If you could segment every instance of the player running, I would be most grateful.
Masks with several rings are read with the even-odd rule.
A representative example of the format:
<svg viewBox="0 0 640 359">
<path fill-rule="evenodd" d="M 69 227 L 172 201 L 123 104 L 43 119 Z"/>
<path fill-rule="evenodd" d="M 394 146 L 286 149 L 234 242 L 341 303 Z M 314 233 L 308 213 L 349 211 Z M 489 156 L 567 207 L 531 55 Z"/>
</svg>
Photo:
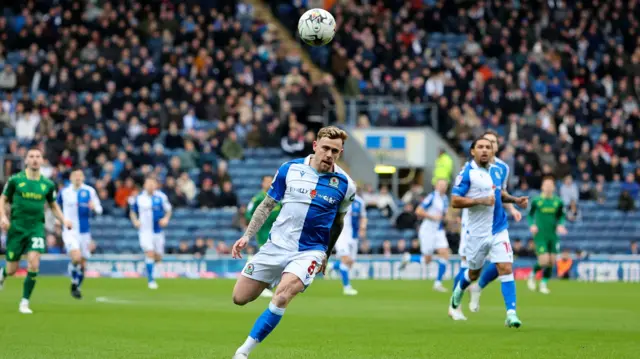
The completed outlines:
<svg viewBox="0 0 640 359">
<path fill-rule="evenodd" d="M 258 207 L 267 196 L 267 192 L 273 180 L 273 176 L 264 176 L 261 183 L 262 190 L 252 198 L 247 207 L 246 215 L 246 219 L 250 221 Z M 267 218 L 264 224 L 256 234 L 256 240 L 258 249 L 264 245 L 268 241 L 269 233 L 281 209 L 281 205 L 279 202 Z M 268 287 L 261 294 L 262 297 L 270 298 L 273 297 L 273 293 Z"/>
<path fill-rule="evenodd" d="M 493 156 L 493 147 L 490 141 L 484 138 L 479 138 L 472 144 L 471 153 L 473 160 L 467 163 L 457 178 L 452 193 L 452 207 L 457 208 L 468 208 L 468 221 L 466 225 L 466 245 L 464 251 L 469 268 L 463 271 L 460 279 L 453 291 L 450 302 L 449 315 L 455 320 L 464 319 L 457 316 L 456 309 L 460 306 L 464 290 L 474 281 L 478 278 L 486 258 L 490 257 L 492 262 L 496 263 L 502 285 L 502 293 L 507 311 L 506 326 L 520 328 L 521 323 L 516 314 L 516 294 L 514 278 L 512 270 L 513 255 L 506 231 L 499 231 L 498 235 L 494 235 L 493 221 L 495 207 L 502 207 L 502 202 L 514 203 L 516 199 L 500 190 L 502 182 L 499 169 L 491 163 Z"/>
<path fill-rule="evenodd" d="M 358 240 L 366 236 L 367 221 L 366 206 L 364 201 L 360 196 L 356 195 L 355 199 L 349 208 L 344 218 L 344 227 L 335 246 L 336 250 L 336 255 L 339 259 L 335 261 L 333 268 L 335 271 L 339 271 L 342 279 L 344 295 L 353 296 L 358 294 L 357 290 L 353 289 L 350 283 L 349 272 L 353 265 L 356 259 L 358 251 Z"/>
<path fill-rule="evenodd" d="M 482 272 L 477 284 L 472 285 L 469 289 L 470 293 L 470 300 L 469 307 L 472 312 L 478 312 L 480 307 L 480 301 L 481 291 L 490 283 L 498 278 L 499 273 L 494 263 L 489 263 Z M 503 203 L 503 206 L 496 206 L 494 211 L 493 234 L 497 235 L 505 236 L 510 243 L 508 232 L 508 218 L 505 209 L 510 212 L 516 222 L 518 222 L 522 219 L 522 215 L 518 209 L 511 203 Z M 507 190 L 510 171 L 509 166 L 497 156 L 499 148 L 498 139 L 498 134 L 493 131 L 486 131 L 482 137 L 490 141 L 492 144 L 494 156 L 492 162 L 500 171 L 497 175 L 501 181 L 500 192 L 508 194 Z M 515 199 L 518 206 L 522 208 L 527 208 L 528 204 L 528 197 L 517 197 Z"/>
<path fill-rule="evenodd" d="M 0 287 L 1 289 L 7 276 L 13 276 L 19 267 L 19 263 L 22 255 L 27 254 L 28 273 L 24 281 L 22 299 L 19 306 L 19 312 L 25 314 L 33 314 L 29 306 L 29 301 L 35 287 L 40 263 L 40 255 L 45 252 L 45 203 L 49 205 L 55 217 L 68 229 L 73 228 L 73 223 L 65 218 L 60 208 L 56 202 L 56 186 L 52 181 L 41 175 L 40 170 L 43 161 L 42 152 L 38 149 L 30 149 L 27 153 L 25 170 L 10 177 L 0 198 L 0 224 L 3 230 L 7 231 L 6 254 L 6 267 L 0 269 Z M 6 217 L 5 205 L 8 201 L 11 205 L 11 221 Z"/>
<path fill-rule="evenodd" d="M 333 125 L 320 130 L 313 144 L 314 154 L 280 165 L 265 199 L 256 210 L 246 232 L 232 247 L 233 258 L 242 258 L 241 252 L 264 223 L 278 202 L 282 201 L 282 209 L 271 231 L 269 240 L 246 265 L 233 290 L 233 300 L 236 305 L 244 305 L 256 299 L 265 288 L 278 284 L 276 292 L 268 307 L 257 320 L 244 344 L 237 349 L 233 359 L 246 359 L 254 348 L 268 336 L 278 324 L 291 300 L 311 284 L 317 273 L 324 273 L 328 259 L 343 228 L 345 214 L 355 198 L 356 186 L 349 176 L 335 164 L 343 150 L 344 141 L 348 138 L 347 133 Z"/>
<path fill-rule="evenodd" d="M 87 260 L 91 255 L 89 247 L 91 241 L 90 226 L 89 219 L 92 213 L 102 214 L 103 209 L 100 201 L 94 188 L 84 183 L 85 177 L 82 169 L 76 169 L 70 174 L 71 185 L 67 186 L 58 194 L 57 203 L 61 207 L 64 214 L 73 224 L 73 229 L 64 229 L 62 235 L 66 250 L 71 259 L 70 267 L 72 280 L 71 289 L 71 295 L 78 300 L 82 298 L 80 289 L 84 278 L 84 272 Z"/>
<path fill-rule="evenodd" d="M 164 228 L 167 226 L 172 215 L 172 207 L 164 193 L 158 190 L 158 184 L 156 178 L 148 177 L 145 181 L 143 187 L 143 192 L 132 199 L 130 217 L 134 227 L 138 229 L 140 245 L 145 255 L 145 260 L 149 289 L 157 289 L 158 285 L 154 277 L 154 265 L 160 262 L 164 253 L 165 241 Z"/>
<path fill-rule="evenodd" d="M 418 234 L 420 242 L 420 247 L 426 264 L 430 264 L 434 251 L 438 256 L 438 269 L 437 278 L 434 283 L 433 290 L 441 292 L 446 292 L 446 288 L 442 285 L 442 280 L 445 273 L 450 254 L 449 247 L 444 227 L 444 218 L 448 210 L 449 205 L 449 201 L 446 194 L 448 184 L 446 180 L 437 180 L 435 190 L 425 198 L 415 211 L 417 217 L 422 219 Z"/>
<path fill-rule="evenodd" d="M 566 235 L 564 204 L 560 197 L 555 195 L 555 184 L 553 178 L 548 177 L 543 180 L 541 191 L 541 195 L 532 199 L 531 206 L 528 216 L 530 228 L 536 248 L 538 261 L 534 267 L 528 280 L 528 286 L 530 290 L 535 291 L 536 287 L 535 275 L 538 270 L 543 269 L 543 277 L 540 283 L 539 291 L 544 294 L 549 294 L 548 281 L 551 278 L 556 257 L 559 252 L 559 239 L 558 235 Z"/>
</svg>

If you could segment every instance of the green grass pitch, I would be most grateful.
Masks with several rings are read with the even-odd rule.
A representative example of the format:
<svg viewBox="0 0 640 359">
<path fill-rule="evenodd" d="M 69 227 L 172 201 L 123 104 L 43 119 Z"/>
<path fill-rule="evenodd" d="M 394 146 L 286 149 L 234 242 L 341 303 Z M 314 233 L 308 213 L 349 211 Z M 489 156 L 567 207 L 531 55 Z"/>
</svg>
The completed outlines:
<svg viewBox="0 0 640 359">
<path fill-rule="evenodd" d="M 339 359 L 446 358 L 466 359 L 545 358 L 614 359 L 637 358 L 640 339 L 640 286 L 636 284 L 610 283 L 551 282 L 552 295 L 547 296 L 529 292 L 522 281 L 518 283 L 518 311 L 524 325 L 519 330 L 504 328 L 503 323 L 505 316 L 498 283 L 491 284 L 483 293 L 481 313 L 469 313 L 464 300 L 468 322 L 454 322 L 447 317 L 448 293 L 434 293 L 429 281 L 358 281 L 353 284 L 361 293 L 356 297 L 343 297 L 339 281 L 318 280 L 291 304 L 279 326 L 251 355 L 251 359 L 335 358 Z M 266 308 L 268 301 L 262 298 L 244 307 L 235 307 L 231 301 L 232 280 L 161 280 L 159 291 L 147 290 L 145 279 L 87 279 L 84 284 L 85 299 L 78 301 L 69 296 L 68 279 L 59 277 L 40 277 L 31 302 L 35 315 L 20 315 L 17 310 L 22 284 L 22 278 L 9 278 L 0 297 L 0 358 L 23 359 L 59 358 L 140 359 L 230 359 L 238 345 L 244 341 L 256 317 Z M 102 296 L 106 302 L 95 301 Z"/>
</svg>

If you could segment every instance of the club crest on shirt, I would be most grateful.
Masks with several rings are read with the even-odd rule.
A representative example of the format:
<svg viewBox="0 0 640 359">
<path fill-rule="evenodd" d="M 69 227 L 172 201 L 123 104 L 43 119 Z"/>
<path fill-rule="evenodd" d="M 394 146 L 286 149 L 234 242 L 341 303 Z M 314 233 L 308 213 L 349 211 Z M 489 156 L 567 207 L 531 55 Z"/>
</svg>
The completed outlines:
<svg viewBox="0 0 640 359">
<path fill-rule="evenodd" d="M 337 188 L 339 184 L 339 181 L 337 177 L 332 177 L 331 179 L 330 177 L 329 184 L 331 186 Z"/>
<path fill-rule="evenodd" d="M 39 185 L 41 186 L 41 190 L 43 191 L 46 190 L 46 185 L 44 184 Z"/>
<path fill-rule="evenodd" d="M 304 176 L 306 172 L 303 170 L 300 171 L 300 176 L 303 177 L 304 177 Z"/>
<path fill-rule="evenodd" d="M 458 175 L 455 180 L 455 186 L 459 186 L 461 184 L 463 177 L 462 175 Z"/>
<path fill-rule="evenodd" d="M 81 192 L 80 195 L 80 197 L 87 197 L 88 195 L 89 194 L 85 192 Z"/>
<path fill-rule="evenodd" d="M 244 273 L 248 275 L 252 275 L 254 271 L 254 265 L 250 263 L 249 265 L 248 263 L 244 270 Z"/>
<path fill-rule="evenodd" d="M 311 199 L 314 199 L 316 197 L 317 193 L 318 192 L 314 189 L 315 190 L 311 190 L 309 194 L 310 194 Z"/>
</svg>

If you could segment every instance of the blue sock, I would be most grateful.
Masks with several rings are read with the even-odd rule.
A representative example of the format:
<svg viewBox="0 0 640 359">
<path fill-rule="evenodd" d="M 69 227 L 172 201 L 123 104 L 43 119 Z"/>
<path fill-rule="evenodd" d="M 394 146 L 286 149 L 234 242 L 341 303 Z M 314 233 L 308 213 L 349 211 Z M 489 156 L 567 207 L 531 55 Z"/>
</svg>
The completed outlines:
<svg viewBox="0 0 640 359">
<path fill-rule="evenodd" d="M 498 272 L 497 267 L 494 263 L 490 263 L 482 272 L 480 278 L 478 282 L 478 284 L 481 289 L 485 288 L 488 284 L 495 280 L 498 276 Z"/>
<path fill-rule="evenodd" d="M 81 286 L 84 279 L 85 274 L 84 271 L 85 269 L 82 267 L 81 266 L 78 275 L 78 287 L 80 287 Z"/>
<path fill-rule="evenodd" d="M 459 283 L 462 276 L 464 272 L 467 268 L 466 266 L 462 266 L 461 265 L 460 270 L 456 276 L 455 276 L 454 280 L 453 289 L 455 289 L 458 284 Z"/>
<path fill-rule="evenodd" d="M 499 277 L 501 282 L 501 289 L 506 308 L 508 312 L 513 310 L 515 313 L 516 307 L 516 287 L 513 274 L 509 274 L 507 275 L 503 275 Z"/>
<path fill-rule="evenodd" d="M 148 282 L 153 282 L 154 280 L 154 269 L 155 261 L 153 258 L 145 257 L 145 261 L 146 267 L 147 272 Z"/>
<path fill-rule="evenodd" d="M 437 260 L 438 266 L 438 270 L 436 282 L 441 282 L 445 274 L 446 270 L 446 265 L 447 261 L 444 259 L 441 258 Z"/>
<path fill-rule="evenodd" d="M 70 266 L 71 272 L 72 284 L 77 285 L 79 285 L 80 280 L 79 279 L 81 269 L 80 268 L 80 264 L 75 264 L 71 263 Z"/>
<path fill-rule="evenodd" d="M 333 265 L 333 270 L 338 271 L 339 271 L 339 269 L 341 262 L 340 260 L 336 260 Z"/>
<path fill-rule="evenodd" d="M 258 342 L 262 342 L 273 330 L 277 326 L 285 312 L 285 309 L 276 307 L 273 303 L 270 303 L 268 309 L 264 311 L 256 321 L 250 333 L 249 337 L 253 338 Z"/>
<path fill-rule="evenodd" d="M 339 265 L 339 270 L 341 275 L 343 287 L 350 287 L 349 270 L 349 268 L 345 265 L 341 263 Z"/>
<path fill-rule="evenodd" d="M 463 292 L 471 283 L 471 281 L 469 277 L 469 270 L 468 268 L 466 269 L 461 269 L 461 271 L 458 276 L 460 277 L 459 280 L 458 284 Z M 455 291 L 455 286 L 454 289 Z"/>
</svg>

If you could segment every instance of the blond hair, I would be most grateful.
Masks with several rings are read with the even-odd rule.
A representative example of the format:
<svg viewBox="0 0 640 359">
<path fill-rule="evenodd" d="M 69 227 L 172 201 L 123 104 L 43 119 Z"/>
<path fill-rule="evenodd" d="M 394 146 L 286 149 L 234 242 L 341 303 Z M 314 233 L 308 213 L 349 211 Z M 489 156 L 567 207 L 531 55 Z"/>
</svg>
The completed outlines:
<svg viewBox="0 0 640 359">
<path fill-rule="evenodd" d="M 319 140 L 322 138 L 337 139 L 341 139 L 343 143 L 348 139 L 348 134 L 343 130 L 335 126 L 328 126 L 320 129 L 317 135 L 317 139 Z"/>
</svg>

